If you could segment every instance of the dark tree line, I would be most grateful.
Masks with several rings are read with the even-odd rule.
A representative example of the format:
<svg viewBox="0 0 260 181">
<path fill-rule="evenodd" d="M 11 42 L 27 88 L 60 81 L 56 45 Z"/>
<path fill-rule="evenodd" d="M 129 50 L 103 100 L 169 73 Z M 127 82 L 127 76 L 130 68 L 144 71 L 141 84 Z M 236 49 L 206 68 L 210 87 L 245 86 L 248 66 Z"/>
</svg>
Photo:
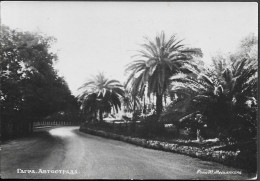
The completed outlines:
<svg viewBox="0 0 260 181">
<path fill-rule="evenodd" d="M 58 60 L 56 54 L 51 52 L 50 49 L 51 45 L 55 40 L 54 38 L 40 35 L 36 33 L 24 32 L 13 30 L 6 26 L 2 26 L 1 33 L 1 44 L 0 51 L 1 79 L 0 99 L 1 107 L 1 133 L 2 137 L 15 136 L 21 136 L 32 132 L 32 126 L 34 121 L 38 121 L 48 116 L 60 111 L 71 110 L 77 109 L 77 102 L 74 96 L 72 96 L 67 84 L 63 78 L 63 77 L 58 76 L 57 71 L 53 68 L 53 64 Z"/>
</svg>

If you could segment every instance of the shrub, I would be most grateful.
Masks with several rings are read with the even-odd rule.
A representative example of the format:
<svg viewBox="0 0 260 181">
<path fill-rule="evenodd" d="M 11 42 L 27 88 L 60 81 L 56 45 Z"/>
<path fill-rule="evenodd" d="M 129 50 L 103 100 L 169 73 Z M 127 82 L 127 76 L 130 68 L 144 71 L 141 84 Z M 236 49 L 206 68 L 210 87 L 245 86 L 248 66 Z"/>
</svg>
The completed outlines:
<svg viewBox="0 0 260 181">
<path fill-rule="evenodd" d="M 62 112 L 58 112 L 47 117 L 43 119 L 43 121 L 58 122 L 83 122 L 84 118 L 79 114 L 78 113 L 77 111 L 60 111 Z"/>
<path fill-rule="evenodd" d="M 150 138 L 153 137 L 162 136 L 164 135 L 166 131 L 164 127 L 164 124 L 158 121 L 158 116 L 156 115 L 151 115 L 146 117 L 141 120 L 141 126 L 137 131 L 137 135 L 141 136 L 142 137 L 146 137 Z"/>
</svg>

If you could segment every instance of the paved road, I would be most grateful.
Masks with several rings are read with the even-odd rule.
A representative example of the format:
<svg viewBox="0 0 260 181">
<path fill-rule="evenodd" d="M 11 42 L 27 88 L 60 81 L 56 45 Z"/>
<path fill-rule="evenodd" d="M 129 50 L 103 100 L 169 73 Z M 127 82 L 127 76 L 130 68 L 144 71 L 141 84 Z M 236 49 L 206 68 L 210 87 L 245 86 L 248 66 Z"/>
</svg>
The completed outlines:
<svg viewBox="0 0 260 181">
<path fill-rule="evenodd" d="M 33 178 L 82 179 L 237 179 L 244 180 L 253 176 L 247 174 L 242 172 L 242 175 L 197 174 L 198 170 L 205 171 L 209 170 L 232 171 L 238 171 L 238 169 L 227 167 L 220 164 L 205 161 L 178 154 L 171 153 L 144 148 L 115 140 L 107 139 L 82 133 L 78 131 L 78 127 L 67 126 L 67 127 L 50 128 L 44 131 L 39 132 L 30 138 L 26 138 L 9 141 L 2 144 L 1 165 L 2 178 Z M 29 171 L 26 170 L 33 170 L 40 173 L 20 173 Z M 47 173 L 49 169 L 58 173 Z M 19 174 L 17 169 L 21 169 Z M 64 170 L 64 174 L 60 170 Z"/>
</svg>

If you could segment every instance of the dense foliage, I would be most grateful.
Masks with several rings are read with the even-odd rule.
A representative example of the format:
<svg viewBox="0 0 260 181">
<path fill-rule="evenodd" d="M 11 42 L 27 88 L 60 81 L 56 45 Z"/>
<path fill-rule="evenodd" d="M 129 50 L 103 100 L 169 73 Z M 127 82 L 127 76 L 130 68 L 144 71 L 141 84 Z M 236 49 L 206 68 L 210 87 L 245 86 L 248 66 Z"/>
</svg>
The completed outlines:
<svg viewBox="0 0 260 181">
<path fill-rule="evenodd" d="M 239 54 L 232 54 L 228 57 L 225 58 L 221 57 L 214 58 L 211 69 L 205 69 L 195 70 L 191 73 L 187 74 L 179 73 L 171 77 L 172 82 L 171 85 L 171 90 L 177 94 L 185 95 L 183 100 L 179 101 L 183 104 L 175 104 L 172 109 L 168 112 L 169 114 L 175 110 L 180 111 L 181 109 L 185 109 L 184 115 L 186 120 L 194 117 L 197 113 L 201 113 L 206 117 L 207 129 L 212 129 L 217 132 L 221 138 L 227 138 L 237 140 L 241 140 L 255 137 L 256 135 L 257 123 L 256 125 L 257 107 L 256 95 L 257 87 L 257 76 L 258 68 L 256 55 L 250 57 L 247 53 L 239 51 Z"/>
<path fill-rule="evenodd" d="M 194 56 L 202 56 L 201 50 L 197 49 L 185 48 L 181 41 L 178 41 L 175 36 L 172 36 L 167 40 L 163 31 L 160 35 L 155 37 L 154 41 L 149 40 L 151 39 L 146 38 L 146 43 L 142 45 L 143 49 L 138 51 L 140 53 L 136 55 L 136 60 L 130 63 L 127 67 L 126 71 L 131 73 L 128 78 L 127 83 L 131 82 L 131 86 L 134 92 L 140 92 L 142 97 L 145 93 L 145 89 L 147 89 L 147 95 L 155 94 L 156 98 L 156 109 L 157 115 L 160 115 L 163 108 L 163 95 L 165 95 L 168 88 L 170 82 L 169 78 L 175 73 L 180 71 L 185 72 L 189 72 L 188 66 L 182 66 L 187 64 L 192 65 L 191 59 L 192 60 Z"/>
<path fill-rule="evenodd" d="M 123 104 L 123 111 L 133 113 L 131 119 L 125 115 L 121 119 L 134 122 L 132 131 L 136 132 L 136 123 L 140 122 L 143 134 L 147 136 L 160 135 L 163 129 L 162 123 L 173 123 L 178 131 L 181 126 L 187 127 L 207 138 L 216 137 L 231 141 L 247 140 L 256 137 L 257 119 L 257 83 L 258 75 L 257 48 L 258 40 L 254 35 L 250 35 L 243 40 L 236 52 L 226 55 L 220 54 L 212 58 L 212 65 L 208 67 L 201 61 L 202 53 L 199 48 L 187 48 L 174 35 L 167 39 L 164 32 L 155 37 L 154 41 L 147 38 L 136 56 L 134 61 L 127 65 L 126 72 L 129 73 L 126 83 L 123 87 L 119 81 L 106 78 L 101 72 L 81 86 L 82 92 L 77 99 L 72 95 L 65 80 L 59 76 L 53 66 L 57 59 L 56 54 L 50 51 L 54 38 L 45 36 L 35 33 L 15 31 L 3 25 L 1 35 L 1 86 L 0 95 L 1 107 L 2 133 L 12 130 L 17 135 L 30 132 L 34 121 L 54 119 L 59 120 L 80 119 L 84 116 L 88 120 L 97 120 L 97 113 L 101 122 L 105 113 L 117 113 Z M 80 106 L 82 113 L 78 113 Z"/>
<path fill-rule="evenodd" d="M 122 97 L 121 101 L 123 104 L 125 113 L 126 112 L 135 112 L 136 110 L 141 108 L 141 100 L 139 96 L 138 97 L 138 93 L 136 93 L 130 88 L 126 88 L 128 87 L 124 86 L 124 92 L 125 90 L 124 97 Z"/>
<path fill-rule="evenodd" d="M 99 113 L 99 118 L 102 123 L 103 119 L 103 114 L 104 112 L 109 113 L 112 111 L 112 107 L 117 113 L 121 107 L 121 103 L 120 99 L 124 96 L 124 92 L 123 87 L 117 80 L 109 80 L 109 79 L 105 77 L 103 73 L 101 73 L 95 76 L 84 84 L 82 86 L 80 89 L 84 89 L 84 91 L 78 96 L 78 100 L 81 102 L 82 106 L 82 110 L 83 110 L 85 114 L 91 115 L 92 119 L 97 117 L 96 116 L 98 110 Z"/>
<path fill-rule="evenodd" d="M 141 132 L 136 130 L 136 122 L 142 125 L 144 135 L 155 136 L 161 134 L 159 130 L 161 126 L 157 121 L 170 124 L 173 123 L 179 134 L 179 128 L 187 128 L 192 135 L 197 135 L 197 139 L 202 142 L 203 138 L 218 138 L 234 142 L 237 141 L 247 140 L 256 136 L 257 104 L 257 74 L 258 70 L 257 55 L 257 38 L 253 35 L 247 36 L 242 42 L 237 51 L 228 55 L 221 54 L 212 58 L 212 66 L 205 66 L 201 59 L 202 54 L 200 49 L 185 48 L 185 46 L 172 35 L 168 40 L 165 36 L 164 31 L 158 36 L 156 36 L 154 42 L 146 37 L 143 47 L 135 57 L 134 61 L 127 65 L 128 78 L 123 89 L 118 81 L 111 81 L 117 85 L 107 85 L 111 82 L 101 74 L 91 80 L 82 86 L 88 89 L 79 96 L 84 111 L 89 115 L 96 117 L 97 111 L 99 111 L 101 121 L 103 112 L 111 112 L 112 106 L 117 111 L 123 104 L 125 112 L 132 112 L 133 132 Z M 154 96 L 156 105 L 155 103 L 156 112 L 154 112 Z M 170 98 L 170 103 L 167 104 L 166 98 Z M 165 99 L 165 102 L 163 106 L 163 99 Z M 115 96 L 111 96 L 114 92 Z"/>
<path fill-rule="evenodd" d="M 71 94 L 67 84 L 63 78 L 58 76 L 57 73 L 53 67 L 54 62 L 57 61 L 57 56 L 53 53 L 49 51 L 54 38 L 50 37 L 46 37 L 35 33 L 15 31 L 5 26 L 1 26 L 1 45 L 0 49 L 1 63 L 1 88 L 0 92 L 1 110 L 1 130 L 3 137 L 10 132 L 14 135 L 26 134 L 32 131 L 32 121 L 38 121 L 47 116 L 56 112 L 67 109 L 70 106 L 77 106 L 76 100 Z"/>
</svg>

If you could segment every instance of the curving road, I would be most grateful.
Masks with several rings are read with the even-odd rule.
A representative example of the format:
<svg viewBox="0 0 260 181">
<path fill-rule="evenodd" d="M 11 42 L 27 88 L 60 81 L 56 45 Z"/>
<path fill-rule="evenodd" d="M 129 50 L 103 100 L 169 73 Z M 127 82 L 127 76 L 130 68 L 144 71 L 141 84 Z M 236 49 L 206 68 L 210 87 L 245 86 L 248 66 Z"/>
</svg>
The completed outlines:
<svg viewBox="0 0 260 181">
<path fill-rule="evenodd" d="M 213 170 L 214 171 L 238 171 L 240 170 L 216 163 L 205 161 L 195 158 L 188 157 L 183 155 L 148 149 L 122 142 L 90 135 L 78 131 L 79 127 L 66 126 L 68 127 L 62 127 L 46 129 L 37 133 L 33 137 L 13 140 L 2 144 L 1 157 L 1 178 L 25 178 L 81 179 L 219 179 L 229 179 L 244 180 L 254 176 L 242 172 L 242 174 L 202 174 L 203 171 Z M 33 171 L 36 173 L 27 173 Z"/>
</svg>

